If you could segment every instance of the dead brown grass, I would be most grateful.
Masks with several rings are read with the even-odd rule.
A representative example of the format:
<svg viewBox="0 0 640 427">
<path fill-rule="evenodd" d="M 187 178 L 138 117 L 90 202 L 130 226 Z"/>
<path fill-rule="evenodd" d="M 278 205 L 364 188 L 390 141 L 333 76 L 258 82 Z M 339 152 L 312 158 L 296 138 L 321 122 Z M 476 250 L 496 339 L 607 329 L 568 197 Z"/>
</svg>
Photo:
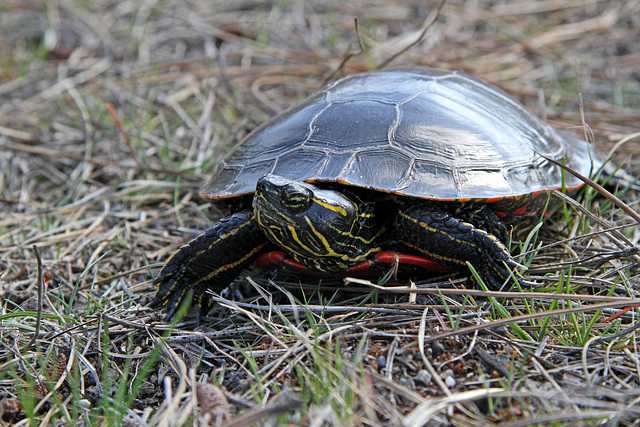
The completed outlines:
<svg viewBox="0 0 640 427">
<path fill-rule="evenodd" d="M 585 228 L 584 213 L 571 210 L 569 226 L 561 215 L 549 223 L 530 273 L 555 287 L 570 266 L 571 286 L 583 286 L 584 293 L 501 299 L 508 321 L 482 291 L 461 292 L 444 289 L 443 296 L 410 298 L 413 288 L 380 295 L 364 310 L 360 305 L 371 292 L 371 287 L 278 281 L 274 286 L 258 273 L 245 289 L 250 302 L 223 300 L 200 331 L 187 324 L 168 335 L 160 315 L 145 306 L 153 295 L 151 280 L 168 254 L 220 215 L 196 195 L 213 164 L 251 128 L 337 77 L 374 68 L 416 41 L 440 1 L 279 2 L 275 1 L 34 1 L 6 0 L 0 5 L 0 282 L 3 301 L 0 330 L 0 416 L 2 423 L 28 424 L 28 415 L 40 423 L 179 425 L 193 419 L 217 425 L 244 425 L 279 422 L 304 425 L 367 425 L 588 424 L 597 420 L 613 425 L 633 424 L 639 420 L 640 370 L 635 331 L 638 270 L 636 226 L 611 232 L 611 227 L 634 222 L 599 198 L 585 205 L 602 221 Z M 422 40 L 392 61 L 391 66 L 418 64 L 464 70 L 504 88 L 558 128 L 583 132 L 582 115 L 595 144 L 605 152 L 627 138 L 616 150 L 616 164 L 637 174 L 640 142 L 640 5 L 636 0 L 492 1 L 448 0 Z M 45 294 L 38 300 L 38 261 L 32 245 L 39 248 Z M 130 394 L 138 378 L 136 393 L 124 410 L 118 406 L 120 393 Z M 144 373 L 145 362 L 153 359 L 156 348 L 161 360 Z M 309 305 L 293 302 L 303 288 Z M 636 195 L 626 193 L 625 200 L 637 211 Z M 516 323 L 525 334 L 538 340 L 526 339 L 508 325 Z M 362 53 L 353 26 L 357 16 Z M 459 314 L 459 330 L 452 331 L 452 319 Z M 115 416 L 102 408 L 120 408 Z M 548 316 L 548 325 L 534 320 Z"/>
</svg>

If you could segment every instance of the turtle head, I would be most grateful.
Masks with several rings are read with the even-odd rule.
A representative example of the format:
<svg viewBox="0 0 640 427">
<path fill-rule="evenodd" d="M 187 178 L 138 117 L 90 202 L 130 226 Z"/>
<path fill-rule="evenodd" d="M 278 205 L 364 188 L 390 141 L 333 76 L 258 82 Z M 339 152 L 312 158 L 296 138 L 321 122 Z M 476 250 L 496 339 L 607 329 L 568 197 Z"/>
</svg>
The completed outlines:
<svg viewBox="0 0 640 427">
<path fill-rule="evenodd" d="M 301 263 L 314 270 L 333 271 L 343 269 L 363 259 L 375 250 L 376 238 L 382 231 L 374 225 L 372 204 L 363 202 L 356 197 L 330 189 L 323 189 L 311 184 L 291 180 L 275 175 L 266 175 L 258 181 L 253 203 L 253 208 L 258 224 L 272 243 L 286 251 Z"/>
</svg>

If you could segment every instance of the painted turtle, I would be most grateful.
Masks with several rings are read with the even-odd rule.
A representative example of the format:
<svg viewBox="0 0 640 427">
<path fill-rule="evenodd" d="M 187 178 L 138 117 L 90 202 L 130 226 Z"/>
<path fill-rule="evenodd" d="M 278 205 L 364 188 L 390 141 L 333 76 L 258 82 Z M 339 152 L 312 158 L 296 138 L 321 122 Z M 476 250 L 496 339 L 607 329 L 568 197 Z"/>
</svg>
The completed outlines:
<svg viewBox="0 0 640 427">
<path fill-rule="evenodd" d="M 528 230 L 556 205 L 549 192 L 563 186 L 572 191 L 583 184 L 541 156 L 562 160 L 570 167 L 588 176 L 593 163 L 588 143 L 572 137 L 562 137 L 503 92 L 479 80 L 459 72 L 427 68 L 375 71 L 346 77 L 306 99 L 258 127 L 219 164 L 200 195 L 234 207 L 234 212 L 176 251 L 165 264 L 155 282 L 158 287 L 155 304 L 167 307 L 169 319 L 191 289 L 199 311 L 209 303 L 204 290 L 221 291 L 260 256 L 308 271 L 355 274 L 398 260 L 430 270 L 434 261 L 446 267 L 468 272 L 467 262 L 471 263 L 488 286 L 496 290 L 524 279 L 508 267 L 518 267 L 505 246 L 510 233 Z"/>
</svg>

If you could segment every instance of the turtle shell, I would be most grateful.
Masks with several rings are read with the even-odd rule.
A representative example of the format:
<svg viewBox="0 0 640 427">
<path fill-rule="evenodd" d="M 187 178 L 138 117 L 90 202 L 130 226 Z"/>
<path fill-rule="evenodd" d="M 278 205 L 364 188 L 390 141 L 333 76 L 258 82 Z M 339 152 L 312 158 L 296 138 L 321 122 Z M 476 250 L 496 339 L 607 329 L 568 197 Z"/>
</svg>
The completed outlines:
<svg viewBox="0 0 640 427">
<path fill-rule="evenodd" d="M 560 161 L 588 176 L 593 163 L 589 144 L 574 137 L 563 137 L 499 89 L 463 73 L 430 68 L 414 68 L 372 72 L 347 77 L 316 93 L 259 126 L 220 163 L 201 193 L 203 197 L 214 199 L 234 197 L 254 192 L 257 179 L 269 173 L 300 181 L 337 183 L 431 200 L 497 200 L 504 197 L 518 201 L 521 197 L 562 187 L 564 178 L 566 187 L 578 187 L 583 183 L 569 174 L 563 178 L 562 170 L 548 161 L 544 156 Z"/>
</svg>

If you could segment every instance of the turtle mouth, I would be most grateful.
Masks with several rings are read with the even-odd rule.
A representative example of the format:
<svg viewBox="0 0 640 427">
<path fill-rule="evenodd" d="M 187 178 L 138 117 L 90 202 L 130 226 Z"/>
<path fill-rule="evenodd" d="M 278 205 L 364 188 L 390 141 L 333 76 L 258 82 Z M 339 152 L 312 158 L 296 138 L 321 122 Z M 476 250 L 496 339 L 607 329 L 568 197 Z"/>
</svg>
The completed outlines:
<svg viewBox="0 0 640 427">
<path fill-rule="evenodd" d="M 294 223 L 293 219 L 285 215 L 274 207 L 274 205 L 268 201 L 263 196 L 256 194 L 253 201 L 253 208 L 256 218 L 261 226 L 267 228 L 280 228 L 289 224 L 293 225 Z"/>
</svg>

